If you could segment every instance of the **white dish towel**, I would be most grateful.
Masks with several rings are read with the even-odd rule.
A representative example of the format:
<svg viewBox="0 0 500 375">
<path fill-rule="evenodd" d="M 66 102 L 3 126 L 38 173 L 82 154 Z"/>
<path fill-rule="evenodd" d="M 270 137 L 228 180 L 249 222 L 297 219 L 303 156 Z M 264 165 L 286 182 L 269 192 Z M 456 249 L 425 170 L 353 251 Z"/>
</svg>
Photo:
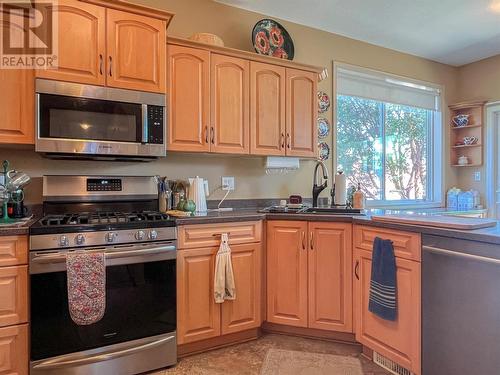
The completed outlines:
<svg viewBox="0 0 500 375">
<path fill-rule="evenodd" d="M 221 242 L 216 257 L 214 285 L 214 295 L 216 303 L 222 303 L 226 300 L 236 300 L 236 294 L 233 270 L 231 258 L 231 251 L 228 242 L 228 234 L 224 232 L 221 236 Z"/>
</svg>

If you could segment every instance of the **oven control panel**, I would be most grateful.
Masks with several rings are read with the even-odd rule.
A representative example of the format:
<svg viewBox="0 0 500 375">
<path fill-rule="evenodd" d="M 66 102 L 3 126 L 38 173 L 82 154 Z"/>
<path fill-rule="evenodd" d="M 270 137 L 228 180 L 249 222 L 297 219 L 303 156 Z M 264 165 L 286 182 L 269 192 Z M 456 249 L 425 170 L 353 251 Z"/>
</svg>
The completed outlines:
<svg viewBox="0 0 500 375">
<path fill-rule="evenodd" d="M 121 179 L 115 179 L 99 178 L 97 179 L 87 179 L 87 191 L 90 192 L 113 191 L 122 191 L 122 183 Z"/>
</svg>

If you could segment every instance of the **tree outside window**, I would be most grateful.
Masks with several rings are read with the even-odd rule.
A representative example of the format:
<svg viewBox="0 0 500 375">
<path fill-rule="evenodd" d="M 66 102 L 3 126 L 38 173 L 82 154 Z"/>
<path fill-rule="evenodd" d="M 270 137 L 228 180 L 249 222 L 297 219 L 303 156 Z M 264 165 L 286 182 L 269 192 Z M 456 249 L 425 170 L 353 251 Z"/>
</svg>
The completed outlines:
<svg viewBox="0 0 500 375">
<path fill-rule="evenodd" d="M 356 186 L 360 182 L 367 199 L 378 201 L 424 201 L 430 198 L 428 193 L 432 191 L 430 184 L 432 179 L 428 176 L 431 163 L 430 157 L 433 114 L 430 110 L 366 99 L 352 96 L 338 95 L 337 100 L 337 166 L 346 173 L 349 184 Z"/>
</svg>

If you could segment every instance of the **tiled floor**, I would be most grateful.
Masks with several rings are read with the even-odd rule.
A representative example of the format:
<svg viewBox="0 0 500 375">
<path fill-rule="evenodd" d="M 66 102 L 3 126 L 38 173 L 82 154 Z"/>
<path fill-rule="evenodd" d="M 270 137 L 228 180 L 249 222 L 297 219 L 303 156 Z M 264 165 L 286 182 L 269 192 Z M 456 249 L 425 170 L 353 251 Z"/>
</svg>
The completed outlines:
<svg viewBox="0 0 500 375">
<path fill-rule="evenodd" d="M 272 348 L 318 353 L 352 356 L 360 358 L 364 375 L 387 375 L 390 374 L 360 355 L 361 349 L 358 345 L 341 344 L 318 340 L 273 334 L 267 334 L 257 340 L 195 355 L 181 359 L 176 367 L 149 375 L 168 375 L 172 374 L 187 375 L 254 375 L 260 374 L 261 368 L 268 350 Z"/>
</svg>

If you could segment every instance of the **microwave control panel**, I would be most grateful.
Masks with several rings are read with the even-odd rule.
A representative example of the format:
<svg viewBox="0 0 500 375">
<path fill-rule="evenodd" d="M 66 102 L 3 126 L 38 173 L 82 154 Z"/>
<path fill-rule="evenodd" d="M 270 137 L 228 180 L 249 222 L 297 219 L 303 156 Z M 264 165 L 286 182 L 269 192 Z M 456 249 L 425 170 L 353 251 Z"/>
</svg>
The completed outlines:
<svg viewBox="0 0 500 375">
<path fill-rule="evenodd" d="M 148 115 L 148 143 L 155 144 L 164 144 L 164 107 L 160 106 L 148 105 L 147 109 Z"/>
</svg>

